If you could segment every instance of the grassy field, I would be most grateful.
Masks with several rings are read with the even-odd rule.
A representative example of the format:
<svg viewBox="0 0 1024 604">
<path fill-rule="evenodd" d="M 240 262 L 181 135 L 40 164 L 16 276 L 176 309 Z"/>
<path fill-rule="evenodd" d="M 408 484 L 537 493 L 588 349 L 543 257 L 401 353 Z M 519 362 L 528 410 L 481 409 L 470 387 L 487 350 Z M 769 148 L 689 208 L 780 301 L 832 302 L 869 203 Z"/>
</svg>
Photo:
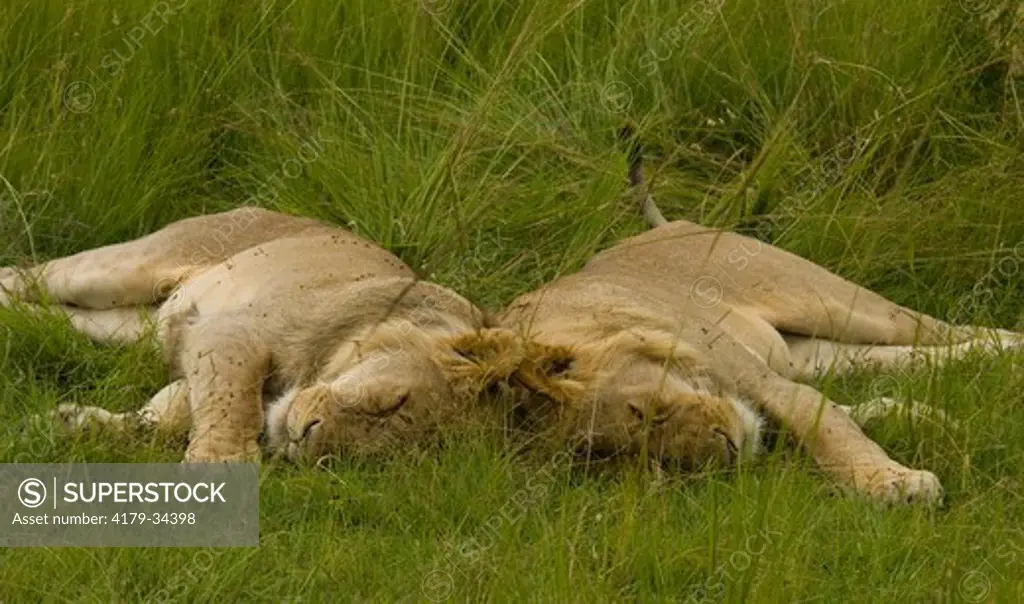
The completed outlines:
<svg viewBox="0 0 1024 604">
<path fill-rule="evenodd" d="M 240 2 L 169 0 L 5 0 L 0 7 L 0 265 L 23 264 L 141 235 L 177 218 L 251 203 L 340 223 L 385 245 L 421 272 L 492 310 L 560 273 L 577 269 L 591 254 L 644 227 L 625 189 L 626 160 L 614 133 L 625 120 L 635 122 L 648 149 L 649 178 L 665 214 L 752 232 L 905 304 L 950 320 L 1018 328 L 1024 304 L 1024 85 L 1007 77 L 1007 50 L 985 18 L 998 0 L 522 0 L 330 0 Z M 0 601 L 504 601 L 1011 602 L 1024 600 L 1024 380 L 1019 353 L 910 372 L 824 380 L 818 387 L 848 405 L 883 393 L 933 404 L 959 421 L 958 427 L 895 421 L 868 430 L 900 462 L 936 472 L 948 492 L 943 509 L 887 509 L 841 494 L 800 455 L 784 447 L 738 472 L 651 479 L 627 464 L 615 471 L 587 471 L 535 454 L 514 454 L 492 434 L 463 435 L 440 447 L 372 461 L 345 460 L 318 471 L 275 462 L 262 465 L 260 549 L 0 549 Z M 151 345 L 112 349 L 95 346 L 61 322 L 0 310 L 0 462 L 179 461 L 183 443 L 21 431 L 22 419 L 66 401 L 123 410 L 138 407 L 165 382 L 165 371 Z"/>
</svg>

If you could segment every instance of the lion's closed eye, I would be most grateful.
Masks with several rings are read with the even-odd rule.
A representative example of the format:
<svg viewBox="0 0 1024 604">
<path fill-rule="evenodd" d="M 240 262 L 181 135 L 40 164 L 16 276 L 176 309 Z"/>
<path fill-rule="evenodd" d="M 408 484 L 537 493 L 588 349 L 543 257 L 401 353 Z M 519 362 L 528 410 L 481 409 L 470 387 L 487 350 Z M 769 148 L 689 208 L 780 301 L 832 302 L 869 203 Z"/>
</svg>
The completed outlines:
<svg viewBox="0 0 1024 604">
<path fill-rule="evenodd" d="M 720 438 L 724 439 L 730 459 L 737 459 L 740 453 L 739 448 L 731 437 L 727 433 L 724 429 L 715 427 L 714 431 Z"/>
<path fill-rule="evenodd" d="M 367 414 L 377 417 L 386 417 L 396 414 L 410 399 L 410 392 L 406 392 L 401 395 L 390 405 L 384 408 L 378 410 L 368 411 Z"/>
<path fill-rule="evenodd" d="M 634 403 L 629 403 L 628 406 L 631 413 L 637 421 L 654 426 L 660 426 L 669 420 L 671 416 L 675 413 L 676 409 L 669 407 L 660 407 L 656 405 L 653 411 L 649 411 Z"/>
</svg>

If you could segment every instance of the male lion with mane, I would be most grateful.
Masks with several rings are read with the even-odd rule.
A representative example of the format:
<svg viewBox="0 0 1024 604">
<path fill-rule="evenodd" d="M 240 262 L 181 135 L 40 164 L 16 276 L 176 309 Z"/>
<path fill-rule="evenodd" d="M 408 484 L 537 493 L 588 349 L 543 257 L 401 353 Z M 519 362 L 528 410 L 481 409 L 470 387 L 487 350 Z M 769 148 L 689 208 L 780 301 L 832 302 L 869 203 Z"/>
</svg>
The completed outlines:
<svg viewBox="0 0 1024 604">
<path fill-rule="evenodd" d="M 995 351 L 1024 344 L 1024 336 L 1004 330 L 955 326 L 896 304 L 805 259 L 754 239 L 684 221 L 666 222 L 648 194 L 641 205 L 652 230 L 626 240 L 592 258 L 578 273 L 562 277 L 513 301 L 500 319 L 501 324 L 520 333 L 528 353 L 515 378 L 531 394 L 520 398 L 518 414 L 560 442 L 574 443 L 588 454 L 635 453 L 693 468 L 712 460 L 729 466 L 760 448 L 762 416 L 786 428 L 812 454 L 818 465 L 841 485 L 884 501 L 939 502 L 943 492 L 935 474 L 899 465 L 862 432 L 857 422 L 900 408 L 899 402 L 883 398 L 853 409 L 837 405 L 809 385 L 798 383 L 829 371 L 844 372 L 861 366 L 890 367 L 925 359 L 941 363 L 975 350 Z M 639 147 L 634 147 L 629 179 L 636 188 L 642 185 Z M 902 410 L 942 418 L 938 411 L 913 402 Z"/>
<path fill-rule="evenodd" d="M 138 240 L 83 252 L 26 269 L 0 268 L 0 307 L 16 300 L 33 310 L 46 301 L 69 318 L 74 327 L 100 342 L 131 342 L 145 335 L 153 322 L 174 379 L 137 412 L 114 414 L 99 408 L 61 405 L 54 415 L 70 427 L 104 424 L 121 428 L 139 424 L 191 432 L 185 461 L 204 462 L 258 459 L 261 434 L 269 448 L 290 458 L 316 459 L 331 453 L 370 453 L 426 438 L 443 426 L 464 420 L 495 367 L 502 332 L 487 329 L 485 315 L 453 290 L 418 279 L 410 268 L 387 250 L 342 228 L 311 220 L 248 207 L 228 212 L 182 220 Z"/>
</svg>

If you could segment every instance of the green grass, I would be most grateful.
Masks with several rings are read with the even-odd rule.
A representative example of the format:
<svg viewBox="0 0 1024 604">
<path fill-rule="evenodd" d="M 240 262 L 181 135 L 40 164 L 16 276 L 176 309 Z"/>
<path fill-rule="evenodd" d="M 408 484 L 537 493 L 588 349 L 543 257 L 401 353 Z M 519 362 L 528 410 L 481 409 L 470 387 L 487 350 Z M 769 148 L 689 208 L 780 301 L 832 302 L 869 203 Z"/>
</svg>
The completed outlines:
<svg viewBox="0 0 1024 604">
<path fill-rule="evenodd" d="M 648 175 L 665 214 L 753 232 L 909 306 L 952 320 L 1014 327 L 1024 306 L 1024 165 L 1020 82 L 1005 81 L 1004 55 L 969 8 L 979 0 L 727 0 L 720 12 L 701 12 L 708 1 L 412 0 L 193 2 L 134 31 L 156 2 L 8 0 L 0 10 L 0 265 L 28 263 L 142 235 L 174 219 L 249 203 L 335 221 L 384 244 L 423 273 L 493 310 L 644 226 L 624 190 L 625 158 L 613 135 L 626 119 L 636 123 L 649 150 Z M 0 601 L 134 601 L 166 596 L 182 601 L 420 600 L 449 594 L 452 600 L 794 601 L 1009 602 L 1024 599 L 1024 378 L 1019 354 L 888 375 L 826 380 L 818 385 L 838 402 L 855 403 L 884 392 L 933 404 L 961 422 L 957 429 L 896 421 L 868 429 L 895 459 L 937 473 L 948 492 L 944 509 L 886 509 L 836 492 L 805 458 L 784 447 L 737 473 L 670 476 L 658 483 L 626 464 L 615 471 L 586 471 L 534 454 L 515 454 L 492 434 L 463 435 L 439 448 L 371 461 L 344 460 L 323 471 L 264 463 L 261 484 L 261 546 L 258 550 L 48 549 L 0 550 Z M 21 419 L 67 401 L 125 410 L 141 405 L 167 377 L 149 345 L 117 350 L 94 346 L 60 322 L 0 309 L 0 426 L 0 461 L 179 461 L 183 443 L 18 432 Z"/>
</svg>

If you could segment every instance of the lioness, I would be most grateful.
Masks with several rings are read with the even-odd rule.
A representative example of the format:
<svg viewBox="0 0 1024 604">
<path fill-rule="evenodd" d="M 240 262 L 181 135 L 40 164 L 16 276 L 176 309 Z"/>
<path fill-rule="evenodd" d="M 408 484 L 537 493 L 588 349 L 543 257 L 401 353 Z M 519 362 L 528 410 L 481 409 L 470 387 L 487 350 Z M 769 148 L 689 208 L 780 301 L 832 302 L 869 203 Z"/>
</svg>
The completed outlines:
<svg viewBox="0 0 1024 604">
<path fill-rule="evenodd" d="M 292 457 L 317 457 L 334 452 L 370 452 L 427 436 L 440 426 L 464 417 L 488 371 L 487 364 L 473 357 L 474 348 L 487 343 L 484 315 L 464 298 L 444 287 L 419 280 L 407 265 L 379 246 L 338 227 L 255 208 L 181 220 L 141 239 L 84 252 L 23 270 L 0 269 L 0 306 L 14 299 L 29 303 L 53 301 L 78 329 L 103 342 L 135 341 L 153 321 L 174 380 L 137 413 L 113 414 L 101 409 L 61 405 L 56 415 L 70 425 L 146 423 L 170 430 L 191 428 L 185 461 L 200 462 L 252 459 L 259 457 L 258 437 L 264 433 L 269 448 Z"/>
<path fill-rule="evenodd" d="M 884 501 L 938 501 L 943 490 L 934 474 L 901 466 L 864 435 L 850 413 L 811 387 L 796 382 L 829 371 L 844 371 L 870 363 L 884 368 L 926 357 L 940 363 L 975 348 L 990 350 L 1022 345 L 1022 335 L 1001 330 L 954 326 L 900 306 L 809 261 L 758 240 L 680 220 L 667 223 L 649 196 L 643 198 L 642 209 L 653 229 L 598 254 L 579 271 L 517 298 L 499 319 L 501 324 L 524 335 L 529 350 L 516 378 L 535 395 L 524 398 L 519 412 L 536 426 L 554 431 L 557 439 L 575 441 L 589 453 L 634 452 L 692 467 L 713 459 L 728 464 L 758 448 L 762 415 L 788 429 L 824 470 L 842 484 Z M 867 405 L 873 415 L 893 408 L 891 399 Z M 639 155 L 631 168 L 631 183 L 641 185 Z"/>
</svg>

